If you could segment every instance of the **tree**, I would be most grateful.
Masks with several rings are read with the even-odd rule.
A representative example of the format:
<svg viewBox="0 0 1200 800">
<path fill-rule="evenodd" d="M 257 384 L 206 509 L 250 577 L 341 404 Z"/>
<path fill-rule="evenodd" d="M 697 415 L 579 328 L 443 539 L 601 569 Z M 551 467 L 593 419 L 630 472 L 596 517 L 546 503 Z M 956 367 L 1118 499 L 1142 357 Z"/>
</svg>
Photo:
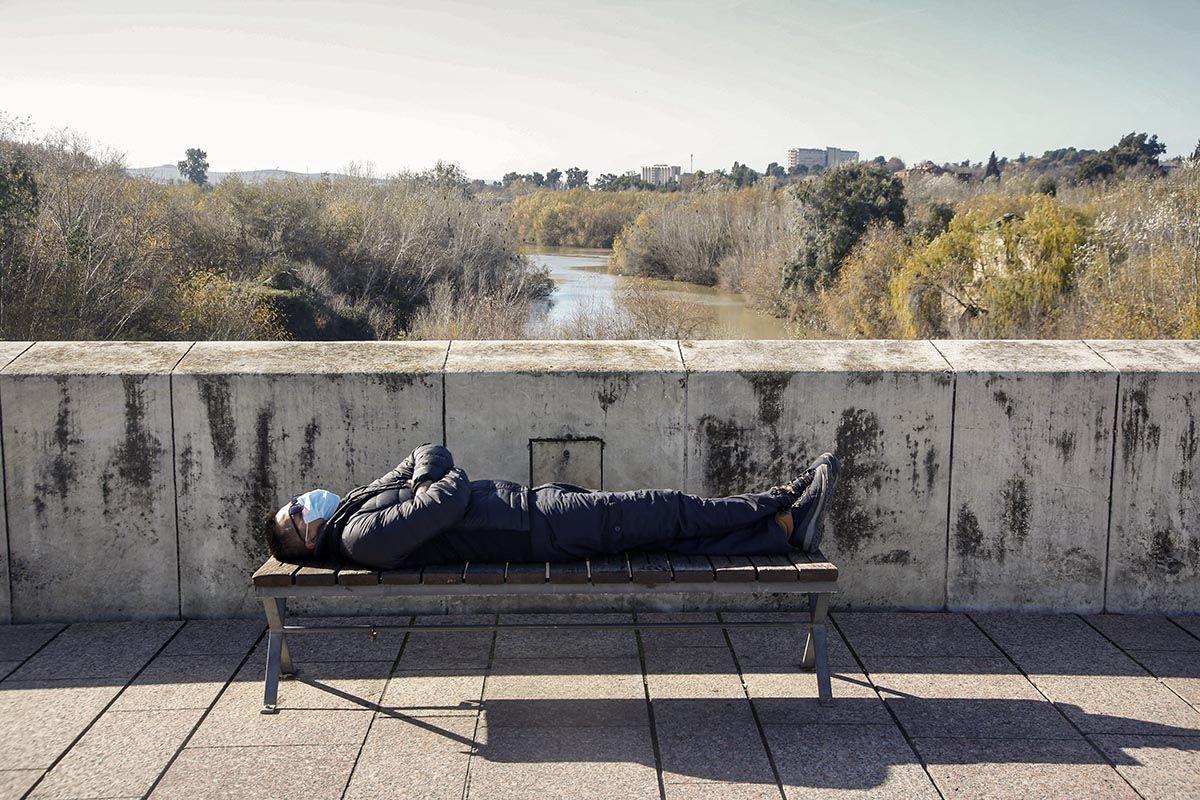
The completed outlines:
<svg viewBox="0 0 1200 800">
<path fill-rule="evenodd" d="M 504 188 L 508 188 L 513 184 L 524 179 L 526 177 L 514 171 L 513 171 L 505 174 L 502 178 L 501 183 Z"/>
<path fill-rule="evenodd" d="M 890 174 L 894 174 L 906 168 L 906 165 L 904 161 L 897 157 L 890 157 L 885 164 L 885 168 Z"/>
<path fill-rule="evenodd" d="M 787 174 L 786 169 L 776 162 L 772 162 L 767 166 L 765 174 L 768 176 L 778 179 L 784 179 Z"/>
<path fill-rule="evenodd" d="M 830 170 L 816 179 L 799 184 L 795 192 L 802 212 L 801 240 L 797 254 L 785 277 L 785 289 L 798 285 L 809 291 L 828 286 L 836 279 L 842 263 L 872 223 L 904 226 L 906 205 L 902 183 L 879 166 L 868 163 L 853 163 Z"/>
<path fill-rule="evenodd" d="M 566 173 L 566 189 L 584 188 L 588 188 L 588 171 L 575 167 L 570 167 Z"/>
<path fill-rule="evenodd" d="M 1145 171 L 1161 174 L 1162 170 L 1158 159 L 1166 150 L 1166 145 L 1158 141 L 1157 135 L 1132 132 L 1120 138 L 1117 144 L 1102 153 L 1091 155 L 1084 159 L 1078 168 L 1077 177 L 1079 181 L 1089 181 L 1111 177 L 1122 177 L 1129 171 Z"/>
<path fill-rule="evenodd" d="M 552 168 L 546 173 L 544 185 L 552 189 L 557 189 L 562 175 L 561 171 L 556 168 Z"/>
<path fill-rule="evenodd" d="M 1000 178 L 1000 168 L 998 164 L 995 151 L 993 150 L 990 155 L 983 176 L 985 180 L 990 177 Z"/>
<path fill-rule="evenodd" d="M 542 173 L 536 171 L 525 177 L 527 180 L 535 186 L 541 187 L 545 185 L 546 179 Z"/>
<path fill-rule="evenodd" d="M 177 168 L 181 176 L 188 181 L 199 186 L 207 185 L 209 165 L 206 152 L 198 148 L 188 148 L 185 153 L 186 158 L 177 163 Z"/>
<path fill-rule="evenodd" d="M 1198 141 L 1196 147 L 1191 156 L 1191 161 L 1200 161 L 1200 141 Z"/>
<path fill-rule="evenodd" d="M 729 176 L 739 188 L 755 184 L 761 177 L 759 173 L 745 164 L 740 164 L 735 161 L 730 171 Z"/>
</svg>

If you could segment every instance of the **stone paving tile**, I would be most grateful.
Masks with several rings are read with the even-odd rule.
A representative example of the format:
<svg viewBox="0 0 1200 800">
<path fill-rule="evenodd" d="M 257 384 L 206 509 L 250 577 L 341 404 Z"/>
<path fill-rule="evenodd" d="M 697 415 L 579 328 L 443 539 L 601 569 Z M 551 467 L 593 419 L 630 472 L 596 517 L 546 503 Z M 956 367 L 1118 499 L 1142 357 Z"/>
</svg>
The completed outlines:
<svg viewBox="0 0 1200 800">
<path fill-rule="evenodd" d="M 496 634 L 495 659 L 521 658 L 617 658 L 638 656 L 637 637 L 632 629 L 619 630 L 589 630 L 501 631 Z M 631 614 L 601 614 L 583 615 L 561 614 L 503 614 L 499 620 L 504 623 L 634 622 Z"/>
<path fill-rule="evenodd" d="M 764 729 L 788 799 L 812 798 L 816 800 L 877 798 L 881 800 L 938 800 L 938 795 L 911 748 L 894 725 L 801 724 L 797 725 L 765 725 Z"/>
<path fill-rule="evenodd" d="M 161 652 L 160 657 L 169 657 L 193 655 L 244 654 L 253 647 L 266 627 L 263 619 L 201 619 L 186 621 L 182 628 Z"/>
<path fill-rule="evenodd" d="M 181 625 L 179 621 L 136 621 L 132 622 L 88 623 L 74 624 L 58 635 L 5 681 L 46 680 L 80 680 L 98 678 L 131 678 Z"/>
<path fill-rule="evenodd" d="M 1172 615 L 1170 619 L 1190 632 L 1194 636 L 1200 637 L 1200 615 Z"/>
<path fill-rule="evenodd" d="M 745 672 L 743 678 L 759 719 L 764 723 L 790 724 L 799 723 L 888 723 L 891 719 L 883 703 L 865 677 L 856 670 L 834 670 L 831 676 L 833 703 L 820 703 L 815 672 L 781 668 L 770 672 Z"/>
<path fill-rule="evenodd" d="M 718 628 L 690 628 L 688 629 L 642 629 L 641 634 L 643 646 L 647 651 L 705 647 L 728 648 L 723 631 Z M 717 622 L 719 617 L 714 613 L 693 612 L 689 613 L 674 613 L 644 612 L 637 615 L 637 622 Z"/>
<path fill-rule="evenodd" d="M 782 797 L 779 787 L 773 780 L 769 783 L 677 782 L 664 784 L 666 800 L 778 800 Z"/>
<path fill-rule="evenodd" d="M 1200 654 L 1189 651 L 1140 651 L 1134 650 L 1129 653 L 1141 664 L 1166 685 L 1194 706 L 1200 709 Z"/>
<path fill-rule="evenodd" d="M 393 664 L 385 661 L 328 661 L 297 664 L 298 672 L 295 679 L 281 680 L 279 684 L 279 708 L 340 709 L 358 709 L 379 703 Z M 266 653 L 256 650 L 237 673 L 226 694 L 234 693 L 256 697 L 261 706 Z"/>
<path fill-rule="evenodd" d="M 731 713 L 711 702 L 692 704 L 685 708 L 674 706 L 669 703 L 655 705 L 655 727 L 660 751 L 664 782 L 773 783 L 775 779 L 760 734 L 746 704 L 743 711 Z"/>
<path fill-rule="evenodd" d="M 97 798 L 146 794 L 204 712 L 199 709 L 128 712 L 106 712 L 83 737 L 47 775 L 30 797 L 42 800 L 65 800 L 69 798 Z"/>
<path fill-rule="evenodd" d="M 120 690 L 123 682 L 118 680 L 96 681 L 97 685 L 79 686 L 69 682 L 20 682 L 10 680 L 0 684 L 0 732 L 0 769 L 47 768 L 95 718 Z"/>
<path fill-rule="evenodd" d="M 854 612 L 834 614 L 834 618 L 842 634 L 867 667 L 872 669 L 872 661 L 880 657 L 921 657 L 936 653 L 939 657 L 988 658 L 1000 655 L 996 648 L 966 615 L 957 613 Z"/>
<path fill-rule="evenodd" d="M 64 628 L 63 624 L 18 624 L 0 626 L 0 661 L 21 661 L 27 658 Z"/>
<path fill-rule="evenodd" d="M 310 746 L 185 748 L 150 796 L 156 800 L 196 800 L 200 798 L 207 800 L 296 800 L 333 800 L 340 798 L 359 751 L 358 742 L 351 746 L 322 743 Z"/>
<path fill-rule="evenodd" d="M 737 676 L 737 668 L 733 655 L 727 646 L 723 648 L 679 648 L 648 650 L 644 653 L 647 674 L 663 676 L 674 675 L 680 680 L 689 679 L 703 680 L 706 674 L 710 680 L 719 681 L 730 675 Z"/>
<path fill-rule="evenodd" d="M 1140 733 L 1156 735 L 1200 736 L 1200 713 L 1151 676 L 1128 676 L 1044 675 L 1032 674 L 1029 679 L 1085 733 Z"/>
<path fill-rule="evenodd" d="M 1143 616 L 1107 614 L 1086 615 L 1086 620 L 1124 650 L 1156 650 L 1200 652 L 1200 640 L 1162 616 Z"/>
<path fill-rule="evenodd" d="M 401 657 L 400 667 L 406 669 L 471 668 L 485 668 L 488 664 L 494 634 L 488 630 L 483 632 L 417 633 L 410 634 Z M 417 617 L 415 623 L 422 625 L 473 624 L 490 624 L 495 621 L 495 615 L 440 616 Z"/>
<path fill-rule="evenodd" d="M 648 725 L 649 720 L 640 663 L 636 658 L 598 659 L 558 659 L 541 661 L 536 671 L 529 671 L 526 659 L 496 660 L 487 681 L 484 699 L 484 715 L 489 727 L 510 726 L 625 726 Z"/>
<path fill-rule="evenodd" d="M 378 631 L 377 638 L 373 640 L 365 629 L 332 633 L 292 634 L 287 636 L 290 653 L 297 666 L 302 667 L 305 662 L 348 661 L 368 661 L 372 660 L 394 662 L 405 636 L 403 631 Z M 327 625 L 408 624 L 410 617 L 289 617 L 286 624 Z M 265 647 L 265 636 L 257 647 Z"/>
<path fill-rule="evenodd" d="M 142 670 L 137 677 L 120 695 L 112 707 L 111 711 L 126 711 L 168 709 L 207 708 L 234 674 L 241 660 L 241 655 L 235 654 L 159 656 Z"/>
<path fill-rule="evenodd" d="M 389 680 L 381 705 L 398 717 L 422 718 L 427 717 L 469 717 L 473 719 L 480 711 L 485 672 L 477 669 L 464 670 L 396 671 Z"/>
<path fill-rule="evenodd" d="M 647 656 L 647 681 L 651 699 L 676 699 L 745 698 L 745 691 L 729 650 L 699 649 L 691 651 L 694 655 L 693 663 L 667 662 Z"/>
<path fill-rule="evenodd" d="M 39 778 L 45 770 L 39 769 L 17 770 L 5 769 L 0 771 L 0 800 L 19 800 Z"/>
<path fill-rule="evenodd" d="M 394 797 L 409 800 L 462 800 L 477 718 L 473 715 L 469 717 L 424 718 L 415 722 L 380 717 L 375 720 L 358 759 L 345 796 L 345 800 L 389 800 Z"/>
<path fill-rule="evenodd" d="M 1139 675 L 1145 672 L 1095 629 L 1074 614 L 1035 614 L 995 612 L 991 613 L 971 613 L 972 617 L 1024 671 L 1048 674 Z"/>
<path fill-rule="evenodd" d="M 914 740 L 914 744 L 927 766 L 929 773 L 944 796 L 974 800 L 1017 800 L 1021 798 L 1087 798 L 1091 800 L 1138 800 L 1138 796 L 1084 738 L 1047 740 L 959 739 L 933 738 Z"/>
<path fill-rule="evenodd" d="M 477 754 L 472 758 L 468 800 L 513 800 L 517 798 L 571 798 L 575 800 L 652 800 L 660 796 L 650 733 L 648 727 L 499 727 L 481 726 L 477 738 Z"/>
<path fill-rule="evenodd" d="M 908 734 L 915 737 L 1073 738 L 1078 735 L 1056 710 L 1025 677 L 1016 672 L 1007 661 L 996 659 L 905 659 L 890 659 L 886 672 L 871 672 L 871 679 Z"/>
<path fill-rule="evenodd" d="M 1194 800 L 1200 796 L 1200 740 L 1192 738 L 1161 736 L 1099 735 L 1090 737 L 1115 764 L 1117 771 L 1121 773 L 1145 800 Z"/>
<path fill-rule="evenodd" d="M 785 619 L 806 623 L 802 628 L 792 625 L 764 628 L 728 628 L 733 648 L 743 669 L 756 667 L 798 666 L 802 659 L 807 630 L 808 615 L 795 613 L 766 614 L 744 613 L 727 613 L 722 616 L 729 621 L 748 621 Z M 857 668 L 857 663 L 835 627 L 828 623 L 829 663 L 835 667 L 847 666 Z"/>
</svg>

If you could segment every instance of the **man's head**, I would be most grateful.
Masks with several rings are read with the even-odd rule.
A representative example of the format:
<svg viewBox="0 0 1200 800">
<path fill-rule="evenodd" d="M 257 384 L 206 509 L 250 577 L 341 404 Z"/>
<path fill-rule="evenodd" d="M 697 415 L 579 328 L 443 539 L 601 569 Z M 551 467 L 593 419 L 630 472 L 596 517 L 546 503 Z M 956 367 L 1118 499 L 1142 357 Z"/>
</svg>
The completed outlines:
<svg viewBox="0 0 1200 800">
<path fill-rule="evenodd" d="M 301 561 L 310 557 L 315 549 L 325 523 L 332 515 L 340 500 L 337 495 L 322 489 L 317 489 L 294 497 L 270 517 L 264 523 L 263 534 L 272 556 L 281 561 L 292 562 Z"/>
</svg>

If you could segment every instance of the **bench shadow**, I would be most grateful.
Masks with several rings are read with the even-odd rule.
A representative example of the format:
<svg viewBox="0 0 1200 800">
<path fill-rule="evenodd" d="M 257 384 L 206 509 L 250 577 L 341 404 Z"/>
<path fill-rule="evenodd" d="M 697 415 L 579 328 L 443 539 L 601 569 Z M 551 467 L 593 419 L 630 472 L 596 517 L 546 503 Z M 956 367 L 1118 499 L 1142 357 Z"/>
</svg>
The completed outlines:
<svg viewBox="0 0 1200 800">
<path fill-rule="evenodd" d="M 442 736 L 487 761 L 516 764 L 635 763 L 658 767 L 649 736 L 630 733 L 636 729 L 648 730 L 650 720 L 645 699 L 492 699 L 435 705 L 380 705 L 301 674 L 295 679 L 389 718 Z M 920 750 L 926 765 L 1015 764 L 1075 766 L 1136 766 L 1143 763 L 1126 751 L 1159 748 L 1200 752 L 1200 730 L 1111 715 L 1088 713 L 1078 706 L 1060 703 L 1056 706 L 1086 731 L 1104 731 L 1105 745 L 1103 754 L 1081 737 L 1046 701 L 1022 699 L 919 698 L 892 692 L 886 702 L 902 721 L 943 728 L 941 733 L 924 733 L 944 741 L 958 739 L 965 745 Z M 835 700 L 828 705 L 806 696 L 756 699 L 754 705 L 770 707 L 762 725 L 784 784 L 830 789 L 870 789 L 884 785 L 894 768 L 918 768 L 919 760 L 875 697 L 836 697 L 839 680 L 847 686 L 864 682 L 845 676 L 835 676 Z M 767 761 L 762 757 L 739 758 L 747 750 L 737 731 L 746 713 L 744 700 L 707 698 L 655 698 L 652 703 L 663 769 L 691 779 L 729 783 L 762 782 Z M 474 740 L 443 727 L 440 720 L 482 710 L 480 732 Z M 1062 724 L 1051 734 L 1036 724 L 1049 715 Z M 998 720 L 1009 726 L 1006 734 L 983 733 Z M 972 740 L 972 721 L 979 723 L 978 739 Z M 286 707 L 278 719 L 286 725 Z M 847 760 L 846 751 L 862 756 Z"/>
</svg>

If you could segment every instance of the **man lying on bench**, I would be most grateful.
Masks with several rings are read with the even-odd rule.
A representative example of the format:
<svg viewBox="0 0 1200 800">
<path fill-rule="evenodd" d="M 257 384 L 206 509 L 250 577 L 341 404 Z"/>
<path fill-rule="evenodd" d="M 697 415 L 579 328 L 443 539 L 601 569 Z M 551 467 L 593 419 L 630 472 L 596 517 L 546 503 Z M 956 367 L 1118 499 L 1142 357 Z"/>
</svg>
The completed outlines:
<svg viewBox="0 0 1200 800">
<path fill-rule="evenodd" d="M 791 549 L 814 551 L 820 543 L 822 519 L 837 481 L 838 462 L 829 452 L 820 456 L 793 481 L 765 492 L 705 499 L 675 491 L 600 492 L 558 482 L 531 488 L 506 480 L 469 480 L 445 446 L 426 444 L 415 449 L 398 467 L 370 484 L 350 490 L 344 498 L 320 488 L 297 496 L 266 521 L 263 531 L 273 557 L 284 562 L 313 560 L 351 562 L 375 569 L 467 562 L 562 562 L 641 550 L 720 556 L 784 554 Z"/>
</svg>

